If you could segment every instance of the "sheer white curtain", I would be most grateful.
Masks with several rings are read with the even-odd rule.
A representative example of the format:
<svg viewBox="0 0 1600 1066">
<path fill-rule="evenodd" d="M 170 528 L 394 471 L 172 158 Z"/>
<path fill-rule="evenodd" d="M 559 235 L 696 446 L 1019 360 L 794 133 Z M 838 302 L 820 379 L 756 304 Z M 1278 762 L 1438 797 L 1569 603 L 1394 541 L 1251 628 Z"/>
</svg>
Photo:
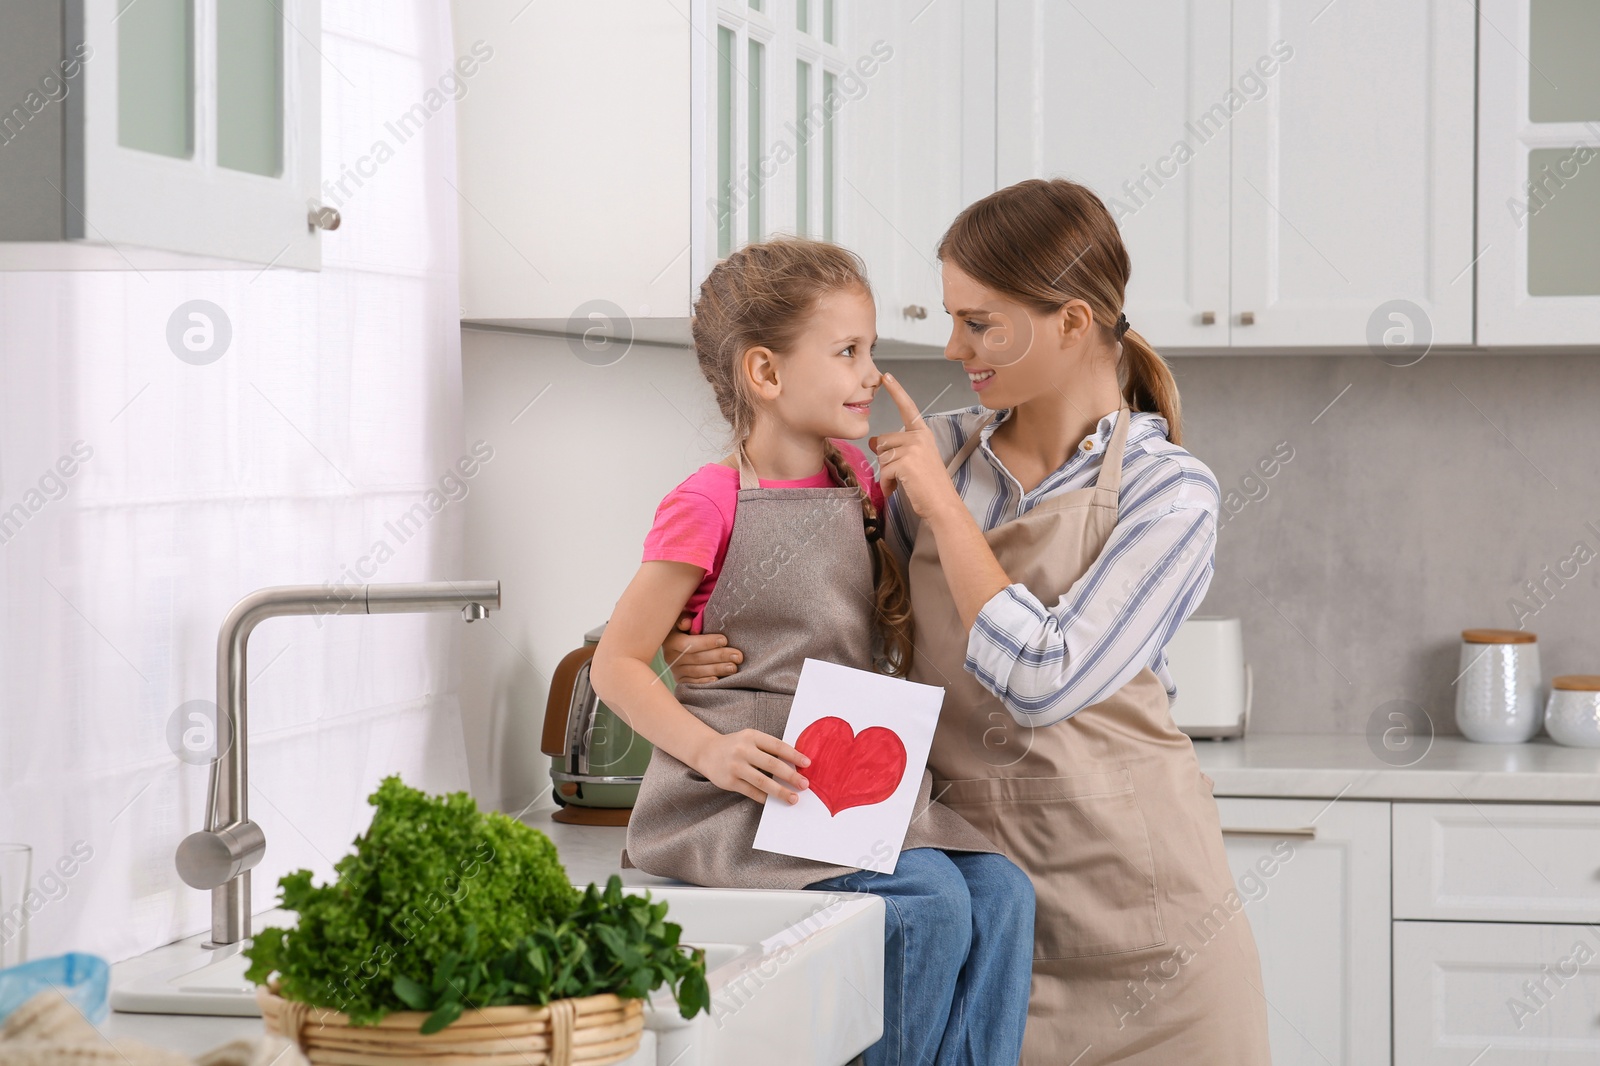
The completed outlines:
<svg viewBox="0 0 1600 1066">
<path fill-rule="evenodd" d="M 353 580 L 406 581 L 483 576 L 463 574 L 460 495 L 471 483 L 447 476 L 470 449 L 461 432 L 453 110 L 449 100 L 401 144 L 385 126 L 436 90 L 455 62 L 447 0 L 322 0 L 323 28 L 302 27 L 322 53 L 322 172 L 329 179 L 364 171 L 337 193 L 344 225 L 323 238 L 324 270 L 0 274 L 0 514 L 0 598 L 0 840 L 30 843 L 34 853 L 30 956 L 85 949 L 118 959 L 209 926 L 208 894 L 186 888 L 173 871 L 174 847 L 200 823 L 207 767 L 182 763 L 168 744 L 168 720 L 184 702 L 213 699 L 217 627 L 234 601 L 259 586 Z M 250 814 L 267 832 L 267 855 L 255 872 L 254 910 L 271 906 L 281 873 L 305 865 L 324 877 L 371 815 L 363 797 L 390 771 L 432 791 L 468 786 L 457 695 L 459 641 L 495 637 L 453 614 L 267 620 L 250 643 Z M 179 360 L 167 341 L 169 317 L 193 299 L 220 306 L 233 334 L 224 356 L 206 366 Z"/>
</svg>

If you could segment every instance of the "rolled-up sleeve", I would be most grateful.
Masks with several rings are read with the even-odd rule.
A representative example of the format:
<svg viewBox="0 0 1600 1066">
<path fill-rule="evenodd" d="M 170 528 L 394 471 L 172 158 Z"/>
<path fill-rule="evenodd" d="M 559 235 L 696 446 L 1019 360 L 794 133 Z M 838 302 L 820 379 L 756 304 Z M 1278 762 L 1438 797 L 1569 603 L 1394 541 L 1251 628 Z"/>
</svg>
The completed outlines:
<svg viewBox="0 0 1600 1066">
<path fill-rule="evenodd" d="M 965 668 L 1004 704 L 1020 724 L 1037 726 L 1055 723 L 1109 697 L 1148 665 L 1152 668 L 1179 625 L 1200 605 L 1212 578 L 1217 526 L 1216 486 L 1206 470 L 1204 477 L 1175 479 L 1176 491 L 1156 493 L 1120 517 L 1101 553 L 1058 602 L 1048 607 L 1020 582 L 1001 590 L 983 607 L 969 637 Z"/>
</svg>

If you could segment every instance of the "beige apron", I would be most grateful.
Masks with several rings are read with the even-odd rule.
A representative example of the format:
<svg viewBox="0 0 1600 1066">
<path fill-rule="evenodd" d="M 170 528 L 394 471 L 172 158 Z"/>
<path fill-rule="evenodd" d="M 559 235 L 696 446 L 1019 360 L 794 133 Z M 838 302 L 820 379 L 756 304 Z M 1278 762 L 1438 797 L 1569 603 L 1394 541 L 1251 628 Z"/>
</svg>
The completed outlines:
<svg viewBox="0 0 1600 1066">
<path fill-rule="evenodd" d="M 947 688 L 929 762 L 938 795 L 1031 875 L 1037 896 L 1034 978 L 1022 1062 L 1026 1066 L 1087 1066 L 1110 1063 L 1252 1066 L 1269 1063 L 1258 954 L 1226 861 L 1211 780 L 1199 770 L 1190 740 L 1172 724 L 1165 688 L 1148 667 L 1110 697 L 1054 725 L 1032 729 L 1018 725 L 1004 705 L 963 668 L 969 643 L 939 562 L 936 540 L 924 524 L 915 542 L 909 569 L 918 645 L 911 679 Z M 1004 571 L 1048 605 L 1061 598 L 1099 555 L 1117 521 L 1120 479 L 1131 412 L 1122 407 L 1095 486 L 1047 497 L 1031 510 L 985 534 Z M 981 441 L 977 429 L 948 465 L 952 477 Z"/>
<path fill-rule="evenodd" d="M 781 739 L 804 658 L 810 657 L 864 670 L 873 670 L 875 600 L 871 548 L 864 534 L 860 495 L 855 487 L 762 489 L 741 450 L 739 494 L 732 533 L 719 577 L 705 608 L 703 631 L 721 633 L 746 656 L 737 673 L 701 684 L 679 685 L 675 694 L 686 708 L 721 734 L 754 727 Z M 752 848 L 762 806 L 742 794 L 722 789 L 659 748 L 649 761 L 629 825 L 621 865 L 706 886 L 793 889 L 857 870 Z M 997 848 L 943 804 L 930 801 L 933 776 L 925 769 L 903 848 L 934 847 L 955 851 L 996 852 Z"/>
</svg>

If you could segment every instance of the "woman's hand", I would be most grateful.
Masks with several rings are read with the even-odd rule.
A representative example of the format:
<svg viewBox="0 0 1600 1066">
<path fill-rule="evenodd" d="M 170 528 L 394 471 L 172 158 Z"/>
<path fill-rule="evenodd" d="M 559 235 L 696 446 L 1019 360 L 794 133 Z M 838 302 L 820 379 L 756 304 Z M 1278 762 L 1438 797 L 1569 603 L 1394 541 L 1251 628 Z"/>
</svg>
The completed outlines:
<svg viewBox="0 0 1600 1066">
<path fill-rule="evenodd" d="M 892 375 L 884 374 L 883 382 L 901 415 L 905 428 L 899 431 L 870 438 L 869 445 L 880 459 L 879 479 L 886 498 L 898 487 L 902 489 L 916 514 L 925 520 L 943 508 L 964 506 L 950 478 L 932 431 L 923 419 L 914 402 Z"/>
<path fill-rule="evenodd" d="M 664 657 L 676 684 L 708 682 L 735 673 L 742 658 L 742 653 L 728 645 L 725 637 L 717 633 L 690 634 L 691 615 L 683 614 L 662 644 Z"/>
<path fill-rule="evenodd" d="M 809 765 L 810 759 L 777 738 L 758 729 L 745 729 L 729 734 L 714 734 L 695 755 L 694 767 L 718 788 L 739 793 L 762 804 L 769 794 L 790 805 L 798 801 L 797 791 L 805 789 L 810 783 L 795 767 Z M 790 785 L 795 791 L 784 788 L 782 782 Z"/>
</svg>

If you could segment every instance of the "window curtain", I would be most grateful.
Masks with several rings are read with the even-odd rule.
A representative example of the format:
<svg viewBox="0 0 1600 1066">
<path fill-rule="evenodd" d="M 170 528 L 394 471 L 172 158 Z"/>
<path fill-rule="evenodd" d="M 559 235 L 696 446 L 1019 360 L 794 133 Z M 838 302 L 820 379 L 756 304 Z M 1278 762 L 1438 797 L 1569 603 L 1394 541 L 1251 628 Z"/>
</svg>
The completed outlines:
<svg viewBox="0 0 1600 1066">
<path fill-rule="evenodd" d="M 316 43 L 321 59 L 321 170 L 344 225 L 323 237 L 323 269 L 0 273 L 0 516 L 0 737 L 0 840 L 32 845 L 31 900 L 0 900 L 0 921 L 18 904 L 29 908 L 29 957 L 83 949 L 116 960 L 209 928 L 209 894 L 181 884 L 172 862 L 179 840 L 201 826 L 208 767 L 174 725 L 190 702 L 214 700 L 217 630 L 234 601 L 260 586 L 495 577 L 463 573 L 461 458 L 473 458 L 461 419 L 453 99 L 471 86 L 450 76 L 457 57 L 446 0 L 322 0 L 322 27 L 295 27 Z M 323 879 L 371 817 L 365 798 L 386 773 L 433 791 L 468 787 L 457 694 L 460 641 L 495 637 L 486 627 L 446 614 L 267 619 L 249 641 L 249 815 L 264 828 L 268 849 L 254 876 L 252 910 L 272 907 L 282 873 L 306 866 Z M 215 344 L 225 323 L 228 347 L 214 362 L 180 358 L 179 348 Z M 403 142 L 385 124 L 411 114 Z"/>
</svg>

